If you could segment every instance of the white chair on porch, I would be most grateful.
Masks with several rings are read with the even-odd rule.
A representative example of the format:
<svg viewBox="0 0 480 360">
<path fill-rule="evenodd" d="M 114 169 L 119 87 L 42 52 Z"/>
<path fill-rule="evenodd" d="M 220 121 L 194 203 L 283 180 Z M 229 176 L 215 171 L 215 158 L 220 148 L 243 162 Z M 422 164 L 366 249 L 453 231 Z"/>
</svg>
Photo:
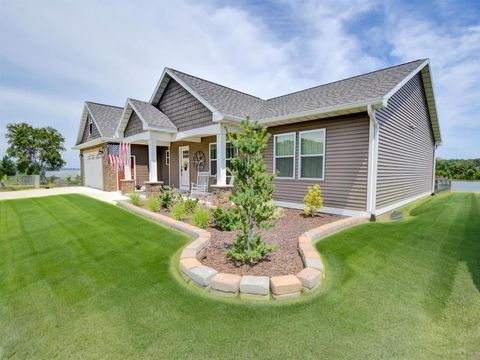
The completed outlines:
<svg viewBox="0 0 480 360">
<path fill-rule="evenodd" d="M 198 172 L 197 175 L 197 182 L 191 184 L 191 188 L 190 195 L 193 198 L 195 198 L 202 197 L 205 201 L 208 194 L 209 180 L 209 173 L 207 172 Z"/>
</svg>

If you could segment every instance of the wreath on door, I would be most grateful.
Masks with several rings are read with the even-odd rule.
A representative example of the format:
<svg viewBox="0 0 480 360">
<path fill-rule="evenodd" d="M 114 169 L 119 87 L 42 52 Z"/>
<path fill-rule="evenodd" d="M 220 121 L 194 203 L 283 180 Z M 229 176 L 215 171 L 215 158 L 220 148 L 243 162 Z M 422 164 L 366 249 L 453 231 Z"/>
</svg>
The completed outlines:
<svg viewBox="0 0 480 360">
<path fill-rule="evenodd" d="M 205 166 L 205 155 L 202 151 L 198 151 L 194 153 L 193 160 L 193 164 L 196 171 L 200 171 L 204 170 Z"/>
</svg>

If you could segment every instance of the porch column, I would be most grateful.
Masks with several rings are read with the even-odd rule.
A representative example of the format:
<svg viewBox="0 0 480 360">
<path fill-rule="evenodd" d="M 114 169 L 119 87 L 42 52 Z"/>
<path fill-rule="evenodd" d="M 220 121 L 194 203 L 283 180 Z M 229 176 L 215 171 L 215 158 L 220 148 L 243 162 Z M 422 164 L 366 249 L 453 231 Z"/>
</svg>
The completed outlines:
<svg viewBox="0 0 480 360">
<path fill-rule="evenodd" d="M 156 182 L 158 181 L 157 172 L 157 155 L 156 144 L 156 140 L 152 138 L 149 138 L 148 142 L 149 164 L 149 181 L 152 182 Z"/>
<path fill-rule="evenodd" d="M 217 185 L 226 185 L 226 131 L 222 126 L 219 133 L 216 136 L 217 141 L 216 145 L 217 151 Z"/>
<path fill-rule="evenodd" d="M 132 180 L 131 167 L 131 151 L 130 146 L 128 147 L 126 163 L 124 166 L 124 174 L 125 180 Z"/>
</svg>

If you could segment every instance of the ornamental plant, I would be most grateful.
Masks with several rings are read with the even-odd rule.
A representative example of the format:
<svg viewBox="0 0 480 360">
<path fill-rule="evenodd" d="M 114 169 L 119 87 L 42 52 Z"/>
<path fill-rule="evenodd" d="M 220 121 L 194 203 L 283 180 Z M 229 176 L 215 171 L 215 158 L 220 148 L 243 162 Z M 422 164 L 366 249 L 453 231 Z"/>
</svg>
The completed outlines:
<svg viewBox="0 0 480 360">
<path fill-rule="evenodd" d="M 194 225 L 200 228 L 204 229 L 208 227 L 210 215 L 209 209 L 205 207 L 199 205 L 192 215 L 192 221 Z"/>
<path fill-rule="evenodd" d="M 250 121 L 248 117 L 241 122 L 239 131 L 232 133 L 227 133 L 227 138 L 235 147 L 238 151 L 238 157 L 232 159 L 229 171 L 234 178 L 235 192 L 230 196 L 230 200 L 233 204 L 229 211 L 236 230 L 240 230 L 232 247 L 226 250 L 226 255 L 238 262 L 252 264 L 261 260 L 270 252 L 274 251 L 275 247 L 264 242 L 260 235 L 260 229 L 271 229 L 279 215 L 272 197 L 274 190 L 272 182 L 275 175 L 268 172 L 263 157 L 263 152 L 266 148 L 269 136 L 265 128 L 255 122 Z"/>
<path fill-rule="evenodd" d="M 308 191 L 304 198 L 304 206 L 305 204 L 304 213 L 307 216 L 315 216 L 318 210 L 322 207 L 323 201 L 321 194 L 321 190 L 319 184 L 317 184 L 308 187 Z"/>
<path fill-rule="evenodd" d="M 156 212 L 160 211 L 161 207 L 161 200 L 159 197 L 155 196 L 151 197 L 147 200 L 147 207 L 148 207 L 150 211 Z"/>
<path fill-rule="evenodd" d="M 139 206 L 140 204 L 140 195 L 138 193 L 132 192 L 134 193 L 129 194 L 130 199 L 132 204 L 136 206 Z"/>
</svg>

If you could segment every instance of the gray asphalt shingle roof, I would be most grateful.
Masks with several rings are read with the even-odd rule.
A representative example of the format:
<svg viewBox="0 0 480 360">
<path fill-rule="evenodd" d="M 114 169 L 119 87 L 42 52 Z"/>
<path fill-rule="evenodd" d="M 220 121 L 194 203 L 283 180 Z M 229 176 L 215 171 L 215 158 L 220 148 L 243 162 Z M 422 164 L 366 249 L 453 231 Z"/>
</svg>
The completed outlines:
<svg viewBox="0 0 480 360">
<path fill-rule="evenodd" d="M 130 98 L 129 100 L 134 107 L 137 111 L 139 116 L 145 120 L 149 126 L 157 127 L 162 128 L 176 130 L 175 126 L 172 122 L 165 114 L 155 107 L 148 102 L 146 102 Z"/>
<path fill-rule="evenodd" d="M 279 116 L 293 114 L 300 112 L 377 99 L 384 96 L 426 60 L 422 59 L 334 82 L 266 100 L 202 79 L 170 68 L 174 75 L 182 80 L 217 110 L 226 115 L 241 117 L 248 115 L 253 119 L 259 120 Z"/>
<path fill-rule="evenodd" d="M 123 111 L 123 107 L 119 107 L 87 101 L 86 103 L 92 115 L 99 130 L 103 137 L 113 137 L 115 133 L 118 124 Z"/>
</svg>

